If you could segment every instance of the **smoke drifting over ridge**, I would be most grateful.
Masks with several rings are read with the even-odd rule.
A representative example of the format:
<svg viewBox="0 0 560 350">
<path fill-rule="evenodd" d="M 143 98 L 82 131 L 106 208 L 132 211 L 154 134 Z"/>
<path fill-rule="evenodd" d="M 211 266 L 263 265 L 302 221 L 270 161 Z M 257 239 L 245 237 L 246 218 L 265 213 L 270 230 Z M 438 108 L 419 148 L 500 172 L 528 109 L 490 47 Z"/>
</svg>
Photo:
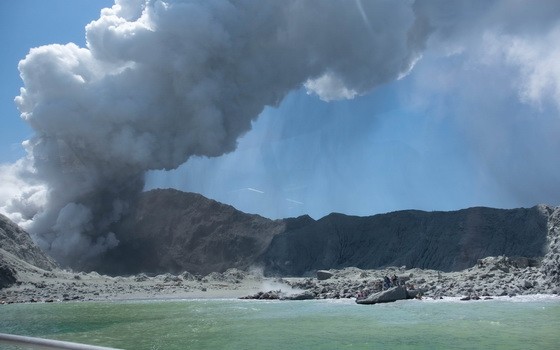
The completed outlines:
<svg viewBox="0 0 560 350">
<path fill-rule="evenodd" d="M 16 173 L 17 179 L 10 179 L 22 190 L 0 209 L 31 232 L 44 248 L 63 263 L 76 265 L 118 244 L 112 229 L 144 187 L 144 174 L 149 170 L 174 169 L 193 156 L 215 157 L 234 150 L 238 138 L 247 132 L 264 107 L 278 105 L 291 90 L 303 87 L 325 101 L 351 98 L 365 93 L 377 86 L 406 76 L 424 52 L 430 50 L 444 57 L 467 51 L 465 62 L 480 57 L 479 52 L 493 48 L 499 66 L 505 61 L 512 69 L 513 76 L 520 71 L 531 84 L 519 84 L 520 96 L 531 104 L 550 98 L 560 104 L 558 83 L 538 78 L 559 76 L 551 54 L 540 55 L 538 38 L 543 31 L 556 39 L 559 7 L 556 1 L 541 1 L 537 7 L 531 1 L 349 1 L 293 0 L 273 1 L 251 0 L 179 1 L 117 0 L 113 8 L 103 10 L 99 19 L 86 26 L 87 47 L 81 48 L 73 44 L 45 46 L 33 49 L 19 65 L 24 86 L 16 101 L 24 119 L 35 131 L 35 136 L 24 144 L 29 156 L 0 173 Z M 452 93 L 468 95 L 473 90 L 473 110 L 482 97 L 491 101 L 494 95 L 458 86 Z M 456 76 L 478 76 L 471 71 L 457 72 L 454 67 L 445 71 Z M 535 57 L 524 55 L 528 50 L 514 51 L 523 44 L 535 52 Z M 531 70 L 539 59 L 545 60 L 541 71 Z M 437 94 L 449 88 L 429 85 Z M 536 33 L 518 39 L 518 31 Z M 434 79 L 431 75 L 418 84 L 423 89 L 423 84 Z"/>
<path fill-rule="evenodd" d="M 81 48 L 73 44 L 44 46 L 32 49 L 19 66 L 24 85 L 16 101 L 23 118 L 37 133 L 25 145 L 29 156 L 18 163 L 19 176 L 31 185 L 3 209 L 33 233 L 42 246 L 61 262 L 70 263 L 93 256 L 118 244 L 110 227 L 119 220 L 134 198 L 143 188 L 145 171 L 156 169 L 174 169 L 194 155 L 214 157 L 233 151 L 238 137 L 250 130 L 252 122 L 265 107 L 277 105 L 289 91 L 305 85 L 309 91 L 326 100 L 352 97 L 366 92 L 375 86 L 405 75 L 412 67 L 426 38 L 411 33 L 416 20 L 412 8 L 405 2 L 287 1 L 159 1 L 117 0 L 113 8 L 102 10 L 100 18 L 86 26 L 87 48 Z"/>
</svg>

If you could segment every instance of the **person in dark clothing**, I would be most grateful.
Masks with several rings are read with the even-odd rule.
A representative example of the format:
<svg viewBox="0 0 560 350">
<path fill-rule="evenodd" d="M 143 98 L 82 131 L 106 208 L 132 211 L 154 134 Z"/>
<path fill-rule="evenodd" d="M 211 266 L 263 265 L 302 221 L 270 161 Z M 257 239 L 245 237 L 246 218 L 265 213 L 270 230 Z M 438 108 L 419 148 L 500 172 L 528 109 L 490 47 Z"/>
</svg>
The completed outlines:
<svg viewBox="0 0 560 350">
<path fill-rule="evenodd" d="M 387 289 L 391 287 L 391 282 L 388 276 L 385 276 L 384 279 L 384 289 Z"/>
</svg>

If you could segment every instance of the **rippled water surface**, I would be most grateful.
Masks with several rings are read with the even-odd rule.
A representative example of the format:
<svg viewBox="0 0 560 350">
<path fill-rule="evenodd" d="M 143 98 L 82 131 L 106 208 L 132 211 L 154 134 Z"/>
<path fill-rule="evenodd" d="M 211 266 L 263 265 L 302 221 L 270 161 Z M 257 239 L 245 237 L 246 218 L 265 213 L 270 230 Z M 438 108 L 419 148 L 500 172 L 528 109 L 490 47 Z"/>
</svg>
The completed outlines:
<svg viewBox="0 0 560 350">
<path fill-rule="evenodd" d="M 102 302 L 4 305 L 0 307 L 0 332 L 35 336 L 129 349 L 396 349 L 560 349 L 560 297 L 532 298 L 469 302 L 449 301 L 407 301 L 378 305 L 356 305 L 353 300 L 319 301 L 278 301 L 270 302 L 238 300 L 193 300 Z M 18 349 L 9 346 L 1 349 Z"/>
</svg>

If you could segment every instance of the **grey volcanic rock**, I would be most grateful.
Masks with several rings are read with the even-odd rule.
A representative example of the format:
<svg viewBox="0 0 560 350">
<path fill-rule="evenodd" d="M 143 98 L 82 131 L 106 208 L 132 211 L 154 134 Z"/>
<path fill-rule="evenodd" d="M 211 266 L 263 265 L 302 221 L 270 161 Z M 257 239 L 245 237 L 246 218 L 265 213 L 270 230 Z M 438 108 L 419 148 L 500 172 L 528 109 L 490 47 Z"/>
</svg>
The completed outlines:
<svg viewBox="0 0 560 350">
<path fill-rule="evenodd" d="M 58 267 L 55 261 L 45 254 L 32 240 L 28 233 L 26 232 L 2 214 L 0 214 L 0 255 L 3 255 L 2 250 L 11 254 L 15 257 L 29 264 L 46 270 L 50 270 Z"/>
<path fill-rule="evenodd" d="M 401 286 L 397 286 L 371 295 L 364 299 L 360 299 L 356 300 L 356 303 L 361 304 L 372 304 L 392 302 L 399 300 L 404 300 L 408 298 L 408 295 L 405 287 Z"/>
<path fill-rule="evenodd" d="M 288 276 L 315 276 L 318 270 L 339 269 L 352 266 L 362 269 L 375 269 L 390 266 L 398 266 L 446 271 L 459 271 L 474 266 L 478 260 L 490 256 L 506 256 L 518 268 L 538 266 L 551 239 L 548 235 L 553 208 L 542 206 L 525 209 L 504 210 L 479 207 L 450 212 L 403 211 L 366 217 L 332 214 L 317 221 L 307 216 L 274 221 L 255 215 L 245 214 L 230 206 L 222 204 L 199 195 L 170 190 L 151 190 L 142 194 L 131 214 L 115 231 L 120 242 L 117 248 L 107 253 L 92 269 L 108 274 L 163 273 L 179 273 L 186 271 L 198 275 L 206 275 L 211 272 L 223 272 L 229 268 L 246 269 L 252 265 L 264 266 L 265 275 Z M 555 274 L 557 256 L 553 247 L 542 274 Z"/>
<path fill-rule="evenodd" d="M 308 291 L 306 291 L 301 293 L 290 295 L 288 295 L 282 298 L 282 299 L 287 300 L 306 300 L 315 299 L 315 298 L 314 294 Z"/>
<path fill-rule="evenodd" d="M 489 256 L 515 256 L 538 259 L 544 256 L 547 242 L 548 222 L 552 209 L 545 206 L 536 206 L 529 209 L 518 209 L 504 210 L 479 207 L 450 212 L 403 211 L 366 217 L 349 216 L 341 214 L 332 214 L 317 221 L 308 220 L 275 236 L 263 257 L 266 275 L 300 276 L 311 275 L 318 269 L 337 269 L 353 266 L 363 269 L 371 269 L 389 266 L 403 266 L 446 271 L 458 271 L 475 265 L 477 260 Z"/>
<path fill-rule="evenodd" d="M 246 269 L 251 266 L 270 244 L 273 236 L 285 230 L 286 224 L 282 221 L 273 221 L 257 215 L 245 214 L 230 206 L 206 198 L 198 194 L 188 193 L 170 189 L 159 189 L 142 193 L 132 214 L 115 231 L 120 242 L 118 246 L 101 259 L 98 265 L 93 267 L 98 271 L 111 274 L 128 274 L 141 272 L 154 273 L 172 272 L 177 273 L 185 271 L 196 274 L 207 274 L 211 272 L 222 272 L 230 268 Z M 293 227 L 299 227 L 299 222 L 292 222 Z"/>
<path fill-rule="evenodd" d="M 334 274 L 329 271 L 325 270 L 318 270 L 316 274 L 317 274 L 317 279 L 320 280 L 326 280 L 332 277 L 333 275 Z"/>
<path fill-rule="evenodd" d="M 560 207 L 555 208 L 548 208 L 550 216 L 548 227 L 547 245 L 547 249 L 541 264 L 541 270 L 552 287 L 560 287 Z"/>
</svg>

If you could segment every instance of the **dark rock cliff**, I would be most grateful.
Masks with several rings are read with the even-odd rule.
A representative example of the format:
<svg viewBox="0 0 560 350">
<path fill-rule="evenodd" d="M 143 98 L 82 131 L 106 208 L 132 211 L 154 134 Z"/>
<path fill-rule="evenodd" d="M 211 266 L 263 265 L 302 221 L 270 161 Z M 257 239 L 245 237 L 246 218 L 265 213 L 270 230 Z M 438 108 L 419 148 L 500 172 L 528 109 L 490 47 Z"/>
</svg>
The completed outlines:
<svg viewBox="0 0 560 350">
<path fill-rule="evenodd" d="M 548 279 L 560 284 L 560 208 L 537 206 L 532 208 L 504 210 L 478 207 L 451 212 L 402 211 L 366 217 L 331 214 L 319 220 L 306 216 L 281 220 L 270 220 L 257 215 L 245 214 L 228 205 L 222 204 L 199 195 L 172 190 L 154 190 L 142 194 L 131 213 L 115 231 L 120 241 L 118 246 L 101 257 L 90 269 L 109 274 L 156 273 L 187 271 L 203 275 L 213 272 L 222 272 L 231 267 L 245 269 L 254 266 L 263 266 L 267 275 L 302 276 L 323 269 L 354 267 L 369 269 L 391 266 L 402 266 L 435 269 L 445 271 L 456 271 L 471 267 L 480 259 L 490 256 L 528 257 L 542 262 L 540 269 Z M 33 266 L 48 270 L 57 268 L 57 264 L 37 247 L 27 233 L 4 216 L 0 215 L 0 289 L 16 282 L 18 272 Z"/>
<path fill-rule="evenodd" d="M 205 274 L 212 272 L 222 272 L 231 267 L 244 269 L 250 267 L 269 245 L 273 236 L 285 230 L 286 224 L 282 221 L 273 221 L 257 215 L 245 214 L 230 206 L 206 198 L 198 194 L 183 192 L 171 189 L 147 191 L 141 195 L 132 213 L 116 231 L 120 244 L 105 255 L 93 269 L 101 272 L 113 274 L 127 274 L 141 272 L 155 273 L 188 271 L 192 273 Z"/>
<path fill-rule="evenodd" d="M 117 232 L 120 245 L 107 254 L 94 269 L 104 273 L 123 274 L 142 272 L 152 273 L 189 271 L 203 275 L 214 271 L 221 272 L 231 267 L 244 269 L 253 265 L 264 266 L 266 275 L 283 275 L 302 276 L 321 269 L 352 267 L 367 269 L 389 266 L 403 266 L 436 269 L 444 271 L 458 271 L 475 265 L 477 260 L 489 256 L 521 256 L 540 259 L 545 255 L 549 222 L 553 209 L 545 206 L 506 210 L 479 207 L 450 212 L 402 211 L 366 217 L 332 214 L 318 220 L 305 216 L 274 221 L 255 215 L 245 214 L 228 205 L 222 204 L 199 195 L 172 190 L 154 190 L 142 194 L 133 214 L 125 220 Z"/>
<path fill-rule="evenodd" d="M 402 266 L 435 269 L 446 271 L 455 271 L 474 266 L 478 259 L 490 256 L 504 255 L 508 256 L 543 257 L 547 243 L 548 221 L 552 209 L 544 206 L 538 206 L 528 209 L 503 210 L 479 207 L 450 212 L 403 211 L 366 217 L 358 217 L 339 214 L 331 214 L 317 221 L 309 222 L 305 225 L 293 228 L 275 236 L 262 258 L 266 275 L 288 275 L 299 276 L 309 274 L 319 269 L 341 268 L 351 266 L 366 269 L 388 266 Z"/>
</svg>

